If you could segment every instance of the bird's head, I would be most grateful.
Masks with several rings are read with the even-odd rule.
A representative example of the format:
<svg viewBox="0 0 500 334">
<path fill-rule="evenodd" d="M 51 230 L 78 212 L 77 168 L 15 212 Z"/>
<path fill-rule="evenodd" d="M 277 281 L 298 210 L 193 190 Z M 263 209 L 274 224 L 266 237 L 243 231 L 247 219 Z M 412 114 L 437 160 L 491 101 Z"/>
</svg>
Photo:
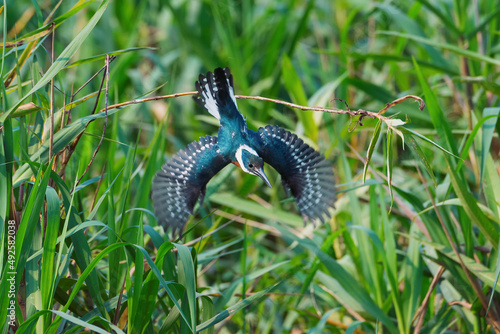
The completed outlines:
<svg viewBox="0 0 500 334">
<path fill-rule="evenodd" d="M 250 147 L 246 145 L 241 145 L 237 150 L 235 156 L 236 158 L 235 165 L 239 166 L 244 172 L 258 176 L 270 187 L 272 187 L 268 179 L 263 170 L 264 162 L 262 158 L 258 156 L 257 152 Z"/>
</svg>

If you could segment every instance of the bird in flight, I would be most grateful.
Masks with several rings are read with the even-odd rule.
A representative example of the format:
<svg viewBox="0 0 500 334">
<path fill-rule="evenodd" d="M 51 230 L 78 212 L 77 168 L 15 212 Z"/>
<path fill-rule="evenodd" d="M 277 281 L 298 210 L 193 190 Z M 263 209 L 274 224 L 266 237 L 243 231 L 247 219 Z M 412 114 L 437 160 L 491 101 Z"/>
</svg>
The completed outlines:
<svg viewBox="0 0 500 334">
<path fill-rule="evenodd" d="M 277 126 L 268 125 L 260 128 L 255 132 L 247 127 L 246 120 L 238 109 L 234 92 L 233 79 L 229 69 L 216 68 L 213 73 L 209 71 L 206 76 L 200 75 L 196 85 L 198 94 L 194 100 L 220 121 L 218 136 L 206 136 L 190 144 L 167 161 L 157 173 L 153 181 L 152 192 L 155 213 L 160 224 L 164 225 L 168 231 L 171 227 L 173 235 L 182 236 L 183 229 L 199 198 L 202 205 L 208 181 L 227 165 L 232 163 L 241 168 L 244 172 L 258 176 L 270 187 L 272 187 L 263 169 L 265 162 L 280 173 L 284 188 L 293 195 L 305 224 L 308 220 L 315 224 L 317 220 L 324 222 L 324 216 L 330 218 L 328 207 L 334 207 L 336 196 L 334 178 L 332 168 L 322 155 L 306 144 L 296 135 Z"/>
</svg>

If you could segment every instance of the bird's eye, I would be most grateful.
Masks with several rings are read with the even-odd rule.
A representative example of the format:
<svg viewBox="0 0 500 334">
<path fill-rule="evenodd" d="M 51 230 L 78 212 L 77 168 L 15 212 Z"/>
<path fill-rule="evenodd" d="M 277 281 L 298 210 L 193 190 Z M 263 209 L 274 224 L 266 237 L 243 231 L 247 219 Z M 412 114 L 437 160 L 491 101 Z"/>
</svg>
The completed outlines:
<svg viewBox="0 0 500 334">
<path fill-rule="evenodd" d="M 250 168 L 254 168 L 254 166 L 251 162 L 248 166 Z"/>
</svg>

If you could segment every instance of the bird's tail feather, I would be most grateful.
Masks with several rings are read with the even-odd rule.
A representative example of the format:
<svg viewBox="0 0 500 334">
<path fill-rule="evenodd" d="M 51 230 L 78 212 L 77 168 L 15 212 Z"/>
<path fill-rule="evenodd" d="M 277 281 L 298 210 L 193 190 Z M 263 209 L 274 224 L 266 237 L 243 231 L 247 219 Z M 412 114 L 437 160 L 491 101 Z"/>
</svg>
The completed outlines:
<svg viewBox="0 0 500 334">
<path fill-rule="evenodd" d="M 206 76 L 200 74 L 199 79 L 196 83 L 196 88 L 198 92 L 199 96 L 193 97 L 196 102 L 206 109 L 215 117 L 220 120 L 222 115 L 230 117 L 232 113 L 239 113 L 237 107 L 233 84 L 233 78 L 228 67 L 224 68 L 226 69 L 216 68 L 213 73 L 209 71 Z"/>
</svg>

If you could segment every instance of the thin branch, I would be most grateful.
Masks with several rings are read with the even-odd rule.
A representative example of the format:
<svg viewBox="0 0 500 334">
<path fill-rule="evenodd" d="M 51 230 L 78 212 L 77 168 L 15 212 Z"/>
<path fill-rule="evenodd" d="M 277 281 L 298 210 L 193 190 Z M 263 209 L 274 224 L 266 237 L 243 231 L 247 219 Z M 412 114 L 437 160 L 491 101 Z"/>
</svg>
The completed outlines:
<svg viewBox="0 0 500 334">
<path fill-rule="evenodd" d="M 348 314 L 349 313 L 355 320 L 363 322 L 367 320 L 360 314 L 352 308 L 334 292 L 322 284 L 318 286 L 323 290 L 329 294 L 335 299 L 341 303 L 345 308 Z"/>
<path fill-rule="evenodd" d="M 312 107 L 304 106 L 280 100 L 257 96 L 253 96 L 235 95 L 236 98 L 241 99 L 248 99 L 271 102 L 288 106 L 289 107 L 309 111 L 317 111 L 336 114 L 347 114 L 353 117 L 360 116 L 355 125 L 350 131 L 354 130 L 358 125 L 363 126 L 362 121 L 364 117 L 369 117 L 373 119 L 378 119 L 386 123 L 389 128 L 395 128 L 390 124 L 391 117 L 386 117 L 381 115 L 390 108 L 408 99 L 416 99 L 419 103 L 419 107 L 422 111 L 425 105 L 421 98 L 413 95 L 408 95 L 395 100 L 389 103 L 379 112 L 373 112 L 361 109 L 355 110 L 350 110 L 345 100 L 333 99 L 342 101 L 346 104 L 347 110 L 337 109 L 339 108 L 317 107 Z M 132 100 L 108 106 L 108 110 L 119 108 L 130 105 L 146 102 L 192 95 L 197 95 L 198 91 L 186 92 L 166 95 Z M 103 108 L 100 112 L 104 111 Z"/>
<path fill-rule="evenodd" d="M 422 327 L 425 316 L 429 303 L 432 292 L 436 287 L 443 274 L 445 271 L 445 267 L 441 266 L 436 274 L 433 279 L 430 285 L 427 293 L 421 305 L 417 311 L 414 317 L 413 321 L 418 318 L 414 331 L 414 334 L 419 334 Z"/>
<path fill-rule="evenodd" d="M 332 320 L 331 318 L 327 318 L 329 319 L 326 319 L 326 323 L 345 330 L 349 328 L 349 325 L 346 324 L 338 321 Z M 304 313 L 309 315 L 318 319 L 321 319 L 321 316 L 319 316 L 316 314 L 312 312 L 305 310 Z M 353 333 L 356 334 L 365 334 L 368 332 L 365 332 L 358 328 L 356 328 Z"/>
<path fill-rule="evenodd" d="M 50 106 L 50 124 L 49 147 L 49 162 L 52 158 L 53 152 L 53 148 L 54 126 L 54 111 L 55 107 L 54 84 L 54 78 L 51 79 L 50 92 L 50 99 L 51 97 Z M 55 33 L 55 28 L 54 30 L 53 28 L 52 33 L 51 59 L 52 63 L 54 62 L 54 55 Z M 51 167 L 55 170 L 56 165 L 55 164 Z"/>
<path fill-rule="evenodd" d="M 90 208 L 90 212 L 92 212 L 94 208 L 100 188 L 100 187 L 102 183 L 107 166 L 107 161 L 105 161 L 103 166 L 99 180 L 94 194 L 94 197 L 91 204 Z"/>
<path fill-rule="evenodd" d="M 67 150 L 67 153 L 60 169 L 60 174 L 61 178 L 65 170 L 65 168 L 71 157 L 84 132 L 82 131 L 73 141 L 69 146 Z M 91 114 L 95 114 L 103 88 L 104 84 L 106 81 L 106 74 L 105 72 L 102 78 L 96 99 L 93 110 L 92 110 Z M 69 125 L 71 113 L 68 110 L 68 123 Z M 77 93 L 73 93 L 70 103 L 72 103 L 73 97 Z M 108 69 L 104 64 L 103 69 Z M 86 86 L 89 81 L 83 85 Z M 101 69 L 97 72 L 100 73 L 102 69 Z M 95 75 L 91 77 L 95 79 Z M 107 109 L 105 108 L 103 111 Z M 108 65 L 109 67 L 109 62 Z"/>
<path fill-rule="evenodd" d="M 422 110 L 424 109 L 425 105 L 424 101 L 419 97 L 414 95 L 406 95 L 406 96 L 399 98 L 390 103 L 386 104 L 386 108 L 385 106 L 382 110 L 380 110 L 378 114 L 382 114 L 386 112 L 387 110 L 400 103 L 408 99 L 413 99 L 419 102 L 419 110 L 423 111 Z"/>
<path fill-rule="evenodd" d="M 105 132 L 107 127 L 108 113 L 109 87 L 109 72 L 110 56 L 106 55 L 105 65 L 106 69 L 104 73 L 105 83 L 106 81 L 105 93 L 106 91 L 105 100 L 105 106 L 104 110 L 105 114 L 103 130 L 102 135 L 99 142 L 97 147 L 92 156 L 90 161 L 87 166 L 85 170 L 76 184 L 77 185 L 80 183 L 86 173 L 89 169 L 95 158 L 102 144 L 103 140 L 105 136 Z M 99 99 L 97 99 L 95 104 L 97 104 Z M 94 112 L 95 110 L 97 108 L 94 108 Z"/>
<path fill-rule="evenodd" d="M 115 109 L 130 105 L 146 102 L 160 100 L 179 97 L 183 96 L 196 95 L 199 93 L 197 91 L 193 91 L 191 92 L 186 92 L 167 95 L 153 97 L 140 99 L 137 99 L 116 104 L 110 105 L 107 110 Z M 104 109 L 101 109 L 100 112 L 104 112 Z"/>
<path fill-rule="evenodd" d="M 120 294 L 118 299 L 116 308 L 114 316 L 113 323 L 115 325 L 117 325 L 120 318 L 120 310 L 122 303 L 122 298 L 124 293 L 126 282 L 127 275 L 124 276 L 124 282 L 123 280 L 121 291 L 120 289 Z"/>
<path fill-rule="evenodd" d="M 401 209 L 404 214 L 409 219 L 415 224 L 426 237 L 427 239 L 432 240 L 432 239 L 425 225 L 418 215 L 410 208 L 400 196 L 395 193 L 394 196 L 394 200 L 398 205 Z M 383 181 L 388 182 L 386 175 L 379 173 L 373 168 L 369 165 L 368 167 L 374 177 L 378 181 Z M 353 146 L 348 143 L 346 144 L 361 163 L 364 163 L 364 158 L 357 152 Z M 384 189 L 389 193 L 389 188 L 387 185 L 383 185 Z"/>
<path fill-rule="evenodd" d="M 264 230 L 270 233 L 274 236 L 281 236 L 281 233 L 275 228 L 266 224 L 260 223 L 256 221 L 245 219 L 240 216 L 234 215 L 221 210 L 216 210 L 215 209 L 214 214 L 218 216 L 223 217 L 242 224 L 246 224 L 254 228 L 261 229 L 259 230 Z"/>
<path fill-rule="evenodd" d="M 373 112 L 361 109 L 355 110 L 350 110 L 347 104 L 346 105 L 348 110 L 344 110 L 336 108 L 320 107 L 313 107 L 303 106 L 296 104 L 280 100 L 263 97 L 257 96 L 248 96 L 236 95 L 236 98 L 243 99 L 251 99 L 263 101 L 273 102 L 279 104 L 285 105 L 289 107 L 307 111 L 319 111 L 328 113 L 341 114 L 348 114 L 352 116 L 360 116 L 360 120 L 365 117 L 376 118 L 384 120 L 388 120 L 388 118 L 377 114 Z M 333 100 L 339 100 L 345 102 L 344 100 L 338 99 Z"/>
<path fill-rule="evenodd" d="M 61 168 L 59 172 L 59 176 L 65 180 L 65 167 L 67 163 L 67 159 L 66 158 L 69 154 L 69 147 L 65 148 L 67 149 L 63 149 L 60 153 L 61 157 Z M 62 130 L 65 126 L 69 124 L 70 117 L 70 110 L 66 111 L 65 109 L 66 105 L 66 101 L 64 98 L 64 105 L 61 114 L 61 120 L 60 129 L 58 130 Z M 72 98 L 70 97 L 69 103 L 72 103 Z M 72 93 L 73 91 L 73 86 L 72 84 L 71 91 Z M 68 118 L 66 120 L 66 114 L 68 114 Z"/>
<path fill-rule="evenodd" d="M 236 220 L 229 220 L 229 221 L 220 226 L 213 230 L 201 236 L 186 243 L 184 243 L 185 246 L 190 247 L 196 244 L 201 241 L 201 240 L 206 238 L 218 231 L 223 229 Z"/>
<path fill-rule="evenodd" d="M 199 271 L 198 276 L 201 277 L 217 262 L 218 262 L 218 257 L 209 262 L 204 268 L 203 268 Z M 224 252 L 221 252 L 220 255 L 224 254 Z"/>
<path fill-rule="evenodd" d="M 70 144 L 63 154 L 62 165 L 59 174 L 62 178 L 65 172 L 65 168 L 80 139 L 84 132 L 78 135 L 71 145 Z M 108 68 L 111 62 L 116 59 L 116 56 L 111 56 L 107 65 L 106 64 L 89 79 L 79 88 L 75 92 L 71 94 L 69 104 L 72 104 L 75 96 L 85 87 L 100 73 L 104 70 Z M 100 98 L 100 94 L 102 90 L 105 76 L 103 76 L 101 83 L 92 114 L 94 114 L 97 108 L 98 102 Z M 63 115 L 67 114 L 68 115 L 66 123 L 67 126 L 71 121 L 71 109 L 66 111 L 65 112 L 63 108 Z"/>
<path fill-rule="evenodd" d="M 71 95 L 73 99 L 84 87 L 85 87 L 98 75 L 104 70 L 108 68 L 106 67 L 109 67 L 109 65 L 115 58 L 116 60 L 116 56 L 111 56 L 108 64 L 106 66 L 106 64 L 90 78 L 79 88 Z"/>
<path fill-rule="evenodd" d="M 269 292 L 264 294 L 264 295 L 269 296 L 306 296 L 308 295 L 301 293 L 288 293 L 272 292 Z M 250 296 L 259 293 L 257 292 L 246 292 L 244 297 Z M 236 293 L 232 296 L 239 297 L 243 297 L 243 294 L 239 293 Z"/>
<path fill-rule="evenodd" d="M 461 306 L 465 309 L 470 310 L 472 309 L 472 304 L 464 301 L 451 301 L 453 302 L 449 302 L 448 305 L 453 306 L 453 305 L 457 305 Z"/>
<path fill-rule="evenodd" d="M 459 263 L 474 291 L 478 297 L 485 312 L 488 308 L 488 302 L 479 285 L 468 269 L 465 265 L 463 261 L 456 245 L 453 241 L 446 225 L 441 214 L 436 205 L 434 198 L 430 192 L 426 184 L 423 176 L 417 164 L 416 163 L 416 168 L 419 176 L 430 199 L 434 210 L 449 243 L 458 260 Z M 496 333 L 500 333 L 500 322 L 497 316 L 497 311 L 494 307 L 491 312 L 494 314 L 488 314 L 487 319 L 494 329 Z M 452 214 L 452 220 L 454 217 Z"/>
</svg>

